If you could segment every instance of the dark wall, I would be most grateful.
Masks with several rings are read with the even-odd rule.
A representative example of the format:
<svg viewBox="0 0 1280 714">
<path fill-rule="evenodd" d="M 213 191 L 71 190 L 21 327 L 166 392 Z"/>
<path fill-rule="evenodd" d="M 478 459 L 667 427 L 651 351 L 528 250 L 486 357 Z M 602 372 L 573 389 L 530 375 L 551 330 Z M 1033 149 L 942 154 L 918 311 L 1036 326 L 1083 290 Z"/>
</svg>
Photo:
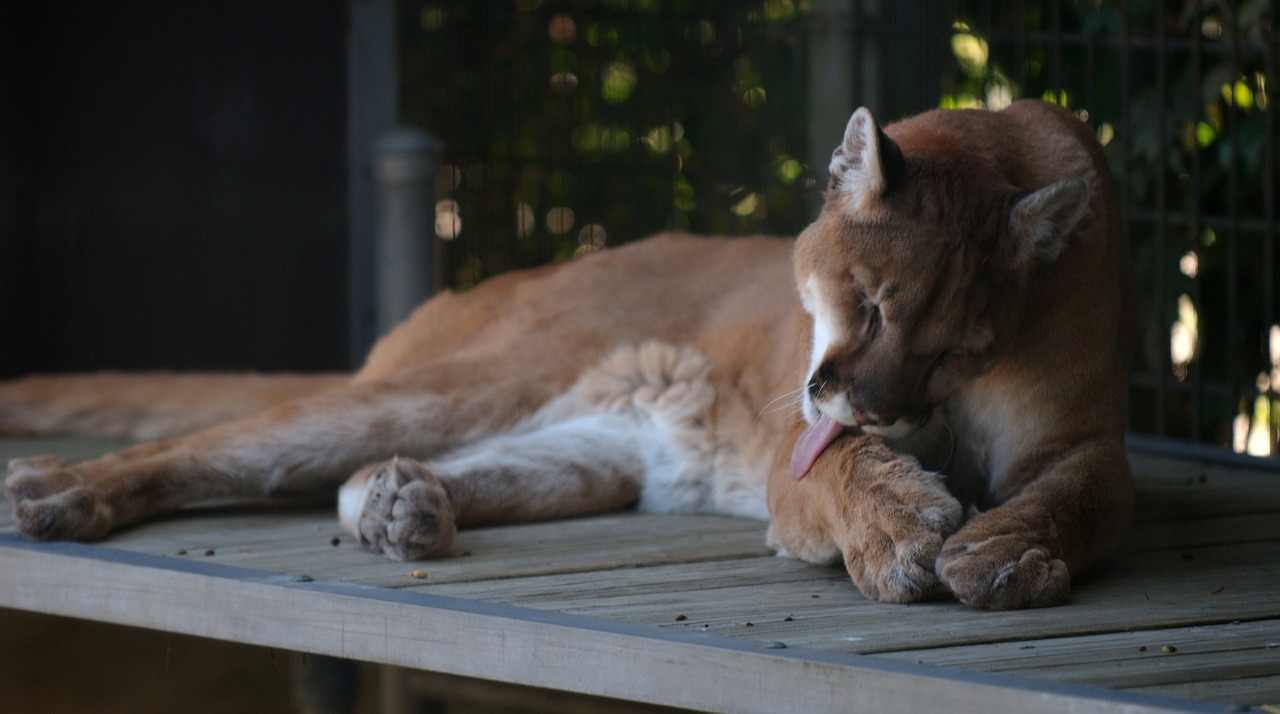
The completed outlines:
<svg viewBox="0 0 1280 714">
<path fill-rule="evenodd" d="M 3 4 L 0 22 L 0 375 L 99 368 L 318 369 L 345 367 L 347 338 L 345 124 L 345 3 L 335 0 L 225 0 L 215 3 L 134 0 L 108 3 L 55 2 Z"/>
</svg>

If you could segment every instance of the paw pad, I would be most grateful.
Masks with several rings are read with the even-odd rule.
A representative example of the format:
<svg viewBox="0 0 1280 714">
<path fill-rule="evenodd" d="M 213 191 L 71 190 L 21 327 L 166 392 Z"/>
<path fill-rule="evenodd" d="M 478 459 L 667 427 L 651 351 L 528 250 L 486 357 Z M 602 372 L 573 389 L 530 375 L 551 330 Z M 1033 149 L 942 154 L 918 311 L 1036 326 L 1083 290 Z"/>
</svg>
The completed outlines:
<svg viewBox="0 0 1280 714">
<path fill-rule="evenodd" d="M 363 504 L 356 525 L 356 534 L 364 547 L 384 553 L 395 560 L 414 560 L 441 555 L 446 552 L 456 532 L 453 509 L 439 480 L 417 461 L 397 458 L 376 466 L 367 481 Z"/>
<path fill-rule="evenodd" d="M 68 467 L 62 459 L 50 455 L 10 460 L 8 467 L 8 474 L 5 485 L 19 529 L 25 536 L 34 540 L 76 539 L 95 540 L 104 537 L 112 527 L 109 512 L 100 495 L 88 487 L 82 475 Z"/>
</svg>

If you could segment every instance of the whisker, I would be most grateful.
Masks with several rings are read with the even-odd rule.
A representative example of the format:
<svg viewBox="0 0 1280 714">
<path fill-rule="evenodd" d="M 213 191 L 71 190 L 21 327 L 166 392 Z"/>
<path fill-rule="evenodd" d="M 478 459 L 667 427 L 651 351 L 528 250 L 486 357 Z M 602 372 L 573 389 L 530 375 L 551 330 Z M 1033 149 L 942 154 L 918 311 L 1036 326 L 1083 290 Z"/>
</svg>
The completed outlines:
<svg viewBox="0 0 1280 714">
<path fill-rule="evenodd" d="M 800 398 L 803 394 L 804 388 L 800 388 L 787 392 L 772 400 L 761 409 L 757 416 L 757 422 L 766 414 L 774 410 L 790 407 L 794 410 L 798 410 L 801 404 Z"/>
<path fill-rule="evenodd" d="M 948 419 L 943 418 L 942 423 L 945 429 L 946 433 L 948 448 L 948 454 L 943 466 L 944 472 L 950 469 L 952 461 L 955 456 L 955 434 Z"/>
</svg>

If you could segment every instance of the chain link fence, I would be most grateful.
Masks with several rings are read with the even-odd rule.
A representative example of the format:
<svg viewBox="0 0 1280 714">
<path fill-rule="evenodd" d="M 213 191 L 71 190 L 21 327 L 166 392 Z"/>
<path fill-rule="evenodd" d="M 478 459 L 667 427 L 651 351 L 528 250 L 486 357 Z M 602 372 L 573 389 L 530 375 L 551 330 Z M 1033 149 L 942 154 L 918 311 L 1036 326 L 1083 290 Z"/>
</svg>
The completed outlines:
<svg viewBox="0 0 1280 714">
<path fill-rule="evenodd" d="M 1130 226 L 1141 296 L 1142 333 L 1130 380 L 1130 428 L 1134 435 L 1214 446 L 1276 460 L 1280 419 L 1280 329 L 1277 325 L 1277 47 L 1274 0 L 961 2 L 940 0 L 695 2 L 674 0 L 517 0 L 513 3 L 405 1 L 400 10 L 401 120 L 431 130 L 446 146 L 435 188 L 440 284 L 463 288 L 502 270 L 562 260 L 667 229 L 729 234 L 796 234 L 816 212 L 828 153 L 853 106 L 865 104 L 884 120 L 940 106 L 997 109 L 1018 98 L 1037 97 L 1074 109 L 1104 144 Z"/>
</svg>

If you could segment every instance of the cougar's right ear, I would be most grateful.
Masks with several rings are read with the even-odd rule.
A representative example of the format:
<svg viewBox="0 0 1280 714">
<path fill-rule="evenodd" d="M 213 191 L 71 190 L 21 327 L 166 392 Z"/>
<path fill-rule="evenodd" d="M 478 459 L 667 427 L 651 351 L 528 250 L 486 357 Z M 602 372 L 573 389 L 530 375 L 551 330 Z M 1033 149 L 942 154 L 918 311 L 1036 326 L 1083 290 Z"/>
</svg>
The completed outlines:
<svg viewBox="0 0 1280 714">
<path fill-rule="evenodd" d="M 854 208 L 861 206 L 869 199 L 880 196 L 891 190 L 900 178 L 904 167 L 904 159 L 898 146 L 880 128 L 869 110 L 864 106 L 855 111 L 847 125 L 842 142 L 834 151 L 829 169 L 830 191 L 846 196 Z"/>
<path fill-rule="evenodd" d="M 1025 264 L 1031 262 L 1042 264 L 1055 261 L 1067 246 L 1073 230 L 1086 211 L 1090 196 L 1089 186 L 1082 178 L 1075 177 L 1061 180 L 1019 198 L 1012 207 L 1009 218 L 1009 229 L 1013 242 L 1013 254 L 1016 261 Z"/>
</svg>

